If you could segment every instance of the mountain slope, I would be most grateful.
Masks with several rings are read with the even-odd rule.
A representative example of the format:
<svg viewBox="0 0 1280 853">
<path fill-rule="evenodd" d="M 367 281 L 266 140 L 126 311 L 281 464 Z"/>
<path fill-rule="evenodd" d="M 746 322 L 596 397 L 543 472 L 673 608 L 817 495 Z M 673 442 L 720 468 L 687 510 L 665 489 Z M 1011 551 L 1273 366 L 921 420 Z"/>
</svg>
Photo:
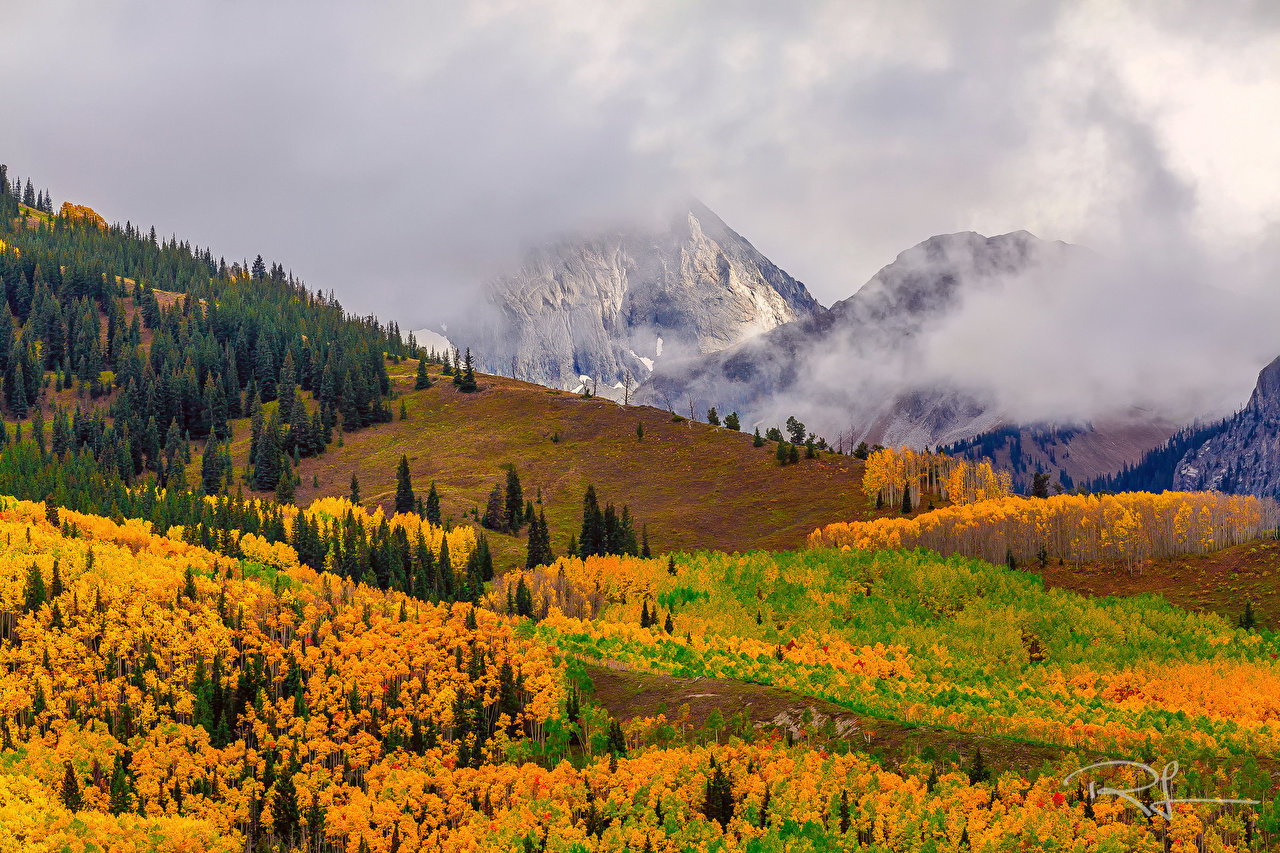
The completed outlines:
<svg viewBox="0 0 1280 853">
<path fill-rule="evenodd" d="M 1266 496 L 1280 496 L 1280 357 L 1261 370 L 1254 392 L 1246 407 L 1222 424 L 1221 428 L 1200 445 L 1188 450 L 1174 467 L 1173 484 L 1176 489 L 1216 489 L 1233 493 Z"/>
<path fill-rule="evenodd" d="M 462 524 L 476 523 L 472 510 L 483 514 L 490 489 L 505 479 L 508 462 L 516 467 L 527 499 L 536 501 L 540 491 L 549 526 L 554 552 L 564 554 L 569 536 L 581 529 L 583 492 L 592 483 L 602 504 L 628 505 L 637 525 L 647 525 L 653 553 L 704 548 L 738 551 L 800 547 L 809 533 L 820 524 L 865 516 L 866 499 L 860 492 L 863 462 L 832 453 L 780 467 L 773 441 L 755 449 L 750 435 L 674 418 L 667 412 L 576 395 L 503 377 L 481 375 L 479 393 L 461 394 L 433 368 L 434 386 L 414 391 L 415 362 L 388 365 L 392 386 L 409 416 L 343 436 L 318 457 L 301 459 L 297 503 L 304 507 L 317 497 L 348 494 L 351 475 L 356 472 L 366 507 L 393 508 L 398 459 L 407 454 L 414 491 L 423 498 L 434 481 L 440 494 L 443 518 Z M 491 534 L 498 571 L 523 563 L 527 546 L 525 532 L 517 538 Z M 231 454 L 235 471 L 247 464 L 251 430 L 244 420 L 236 422 Z M 193 457 L 190 477 L 195 477 L 200 461 Z M 637 439 L 637 424 L 643 424 L 643 439 Z"/>
<path fill-rule="evenodd" d="M 793 410 L 831 436 L 848 428 L 848 439 L 897 443 L 926 444 L 963 439 L 996 426 L 1002 418 L 983 389 L 952 388 L 931 379 L 923 364 L 929 333 L 954 313 L 967 295 L 1002 286 L 1014 278 L 1033 277 L 1040 268 L 1057 268 L 1078 250 L 1063 243 L 1049 243 L 1023 231 L 988 238 L 973 232 L 935 236 L 904 252 L 850 297 L 823 313 L 801 319 L 722 352 L 660 366 L 638 394 L 641 400 L 654 403 L 690 398 L 726 411 L 739 410 L 755 423 L 772 424 Z"/>
<path fill-rule="evenodd" d="M 471 346 L 485 372 L 511 374 L 514 356 L 516 377 L 554 387 L 572 389 L 587 375 L 609 388 L 631 376 L 634 384 L 646 378 L 655 362 L 681 355 L 712 353 L 778 326 L 824 310 L 801 284 L 775 265 L 703 205 L 695 202 L 663 231 L 632 229 L 565 241 L 529 252 L 521 269 L 488 285 L 485 310 L 448 324 L 448 337 L 459 346 Z"/>
<path fill-rule="evenodd" d="M 1135 413 L 1131 419 L 1074 426 L 1040 425 L 1016 425 L 1006 426 L 942 448 L 947 454 L 972 458 L 990 457 L 997 467 L 1012 471 L 1015 489 L 1024 492 L 1029 491 L 1034 473 L 1044 472 L 1067 489 L 1094 480 L 1130 470 L 1153 447 L 1169 440 L 1175 429 L 1174 424 L 1144 413 Z"/>
</svg>

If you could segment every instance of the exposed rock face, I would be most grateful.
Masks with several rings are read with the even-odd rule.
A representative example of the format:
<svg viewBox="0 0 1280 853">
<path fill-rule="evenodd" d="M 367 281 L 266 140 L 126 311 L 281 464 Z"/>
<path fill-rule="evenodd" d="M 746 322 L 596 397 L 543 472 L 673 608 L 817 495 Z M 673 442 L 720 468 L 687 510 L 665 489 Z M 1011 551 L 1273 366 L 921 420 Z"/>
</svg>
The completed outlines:
<svg viewBox="0 0 1280 853">
<path fill-rule="evenodd" d="M 900 254 L 852 296 L 823 313 L 803 318 L 724 351 L 660 366 L 639 392 L 639 400 L 661 406 L 693 399 L 698 410 L 714 404 L 723 412 L 735 410 L 746 416 L 746 423 L 773 425 L 794 411 L 830 440 L 921 445 L 953 442 L 989 430 L 1004 420 L 984 390 L 940 387 L 919 370 L 922 348 L 930 331 L 956 310 L 963 296 L 1033 272 L 1038 265 L 1060 263 L 1073 247 L 1043 241 L 1024 231 L 990 237 L 971 232 L 936 236 Z"/>
<path fill-rule="evenodd" d="M 1255 389 L 1247 406 L 1226 422 L 1222 430 L 1198 447 L 1188 451 L 1177 465 L 1174 472 L 1174 488 L 1181 490 L 1214 489 L 1233 493 L 1280 498 L 1280 357 L 1260 371 Z"/>
<path fill-rule="evenodd" d="M 564 242 L 529 253 L 520 272 L 493 281 L 487 290 L 488 316 L 448 325 L 449 338 L 460 346 L 472 346 L 482 370 L 510 376 L 514 356 L 516 377 L 554 387 L 575 388 L 585 376 L 599 381 L 600 394 L 631 377 L 633 387 L 647 378 L 655 363 L 679 356 L 712 353 L 799 318 L 819 315 L 824 311 L 801 283 L 782 271 L 704 206 L 695 203 L 664 232 L 620 232 Z"/>
</svg>

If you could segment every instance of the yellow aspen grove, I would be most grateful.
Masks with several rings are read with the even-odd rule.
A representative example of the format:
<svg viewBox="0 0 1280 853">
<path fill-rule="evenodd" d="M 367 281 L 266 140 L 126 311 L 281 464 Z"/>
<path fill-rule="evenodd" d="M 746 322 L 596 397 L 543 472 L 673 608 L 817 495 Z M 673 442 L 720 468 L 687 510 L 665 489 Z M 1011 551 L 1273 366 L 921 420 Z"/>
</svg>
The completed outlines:
<svg viewBox="0 0 1280 853">
<path fill-rule="evenodd" d="M 886 506 L 901 506 L 904 488 L 909 488 L 912 508 L 917 507 L 930 495 L 955 504 L 966 504 L 1006 497 L 1012 495 L 1012 478 L 1009 472 L 995 470 L 989 459 L 974 461 L 931 452 L 921 452 L 905 446 L 900 448 L 885 448 L 871 453 L 866 462 L 862 488 L 869 501 L 879 500 Z"/>
<path fill-rule="evenodd" d="M 869 550 L 923 547 L 946 555 L 957 554 L 1001 563 L 1010 555 L 1020 562 L 1031 561 L 1043 550 L 1048 557 L 1076 562 L 1101 559 L 1119 561 L 1134 573 L 1152 559 L 1187 554 L 1202 554 L 1245 542 L 1276 529 L 1280 514 L 1275 500 L 1210 492 L 1158 494 L 1135 492 L 1094 496 L 1061 495 L 1045 499 L 1007 497 L 948 507 L 913 518 L 886 518 L 873 521 L 829 524 L 809 536 L 809 547 L 839 547 Z"/>
</svg>

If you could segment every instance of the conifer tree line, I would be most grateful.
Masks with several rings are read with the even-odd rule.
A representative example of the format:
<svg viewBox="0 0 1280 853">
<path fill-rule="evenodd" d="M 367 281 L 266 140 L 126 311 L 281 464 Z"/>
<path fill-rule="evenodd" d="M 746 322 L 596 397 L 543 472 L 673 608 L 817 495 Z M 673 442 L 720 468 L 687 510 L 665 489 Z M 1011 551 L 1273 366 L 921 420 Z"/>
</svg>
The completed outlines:
<svg viewBox="0 0 1280 853">
<path fill-rule="evenodd" d="M 383 526 L 369 531 L 352 517 L 325 527 L 307 520 L 287 535 L 278 507 L 231 491 L 230 419 L 251 418 L 250 467 L 243 485 L 292 501 L 293 469 L 301 458 L 321 454 L 337 428 L 348 431 L 391 419 L 386 361 L 419 354 L 412 338 L 404 342 L 396 325 L 346 314 L 332 294 L 312 293 L 279 264 L 215 261 L 212 252 L 126 224 L 103 229 L 54 218 L 52 227 L 28 228 L 17 220 L 19 199 L 5 167 L 0 166 L 0 277 L 5 298 L 0 314 L 0 400 L 9 416 L 31 421 L 25 436 L 21 422 L 13 432 L 0 420 L 0 492 L 117 519 L 150 519 L 159 534 L 179 524 L 188 540 L 234 556 L 238 536 L 249 533 L 294 545 L 304 563 L 320 570 L 330 552 L 340 555 L 336 570 L 344 576 L 438 600 L 473 599 L 493 573 L 487 540 L 473 552 L 458 584 L 446 553 L 436 557 Z M 55 406 L 47 426 L 42 402 L 49 387 L 78 390 L 85 405 Z M 410 494 L 411 510 L 440 526 L 439 496 L 433 482 L 425 503 Z M 195 441 L 206 441 L 196 482 L 186 481 Z M 470 368 L 470 354 L 432 358 L 460 366 L 464 381 Z M 156 291 L 183 292 L 167 306 Z M 118 391 L 109 405 L 94 405 L 92 400 Z M 311 393 L 316 408 L 309 412 L 300 394 Z"/>
<path fill-rule="evenodd" d="M 275 490 L 286 458 L 320 454 L 339 424 L 346 432 L 391 419 L 386 356 L 395 360 L 413 353 L 395 325 L 346 314 L 334 297 L 312 292 L 279 263 L 226 261 L 178 239 L 163 240 L 128 223 L 104 229 L 55 216 L 52 227 L 27 228 L 14 219 L 18 208 L 6 175 L 0 182 L 0 237 L 8 248 L 0 253 L 0 276 L 5 298 L 0 310 L 0 371 L 3 408 L 12 418 L 27 419 L 50 385 L 56 392 L 69 387 L 93 399 L 118 391 L 108 409 L 113 421 L 99 437 L 108 465 L 128 483 L 150 471 L 167 486 L 179 450 L 192 440 L 227 441 L 231 419 L 254 416 L 252 489 Z M 316 410 L 308 412 L 300 393 L 311 392 Z M 261 417 L 262 404 L 280 401 L 272 415 Z M 210 470 L 204 488 L 212 492 L 219 481 Z M 176 299 L 161 299 L 156 291 L 180 292 Z"/>
<path fill-rule="evenodd" d="M 575 554 L 582 559 L 592 556 L 621 555 L 639 556 L 641 552 L 628 506 L 624 504 L 620 513 L 616 511 L 614 505 L 609 503 L 602 512 L 593 484 L 588 486 L 584 494 L 582 527 L 576 541 L 571 539 L 570 554 Z M 647 531 L 644 543 L 647 551 Z"/>
</svg>

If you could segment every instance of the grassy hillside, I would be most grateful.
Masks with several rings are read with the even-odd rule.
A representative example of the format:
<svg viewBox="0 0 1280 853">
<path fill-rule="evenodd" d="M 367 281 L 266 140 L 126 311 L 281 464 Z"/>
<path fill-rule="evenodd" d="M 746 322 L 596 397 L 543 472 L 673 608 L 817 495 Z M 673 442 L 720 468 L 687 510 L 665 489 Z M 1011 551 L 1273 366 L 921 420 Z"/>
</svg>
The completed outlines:
<svg viewBox="0 0 1280 853">
<path fill-rule="evenodd" d="M 1046 584 L 1095 596 L 1159 595 L 1175 606 L 1194 611 L 1215 612 L 1232 621 L 1238 620 L 1249 601 L 1259 625 L 1275 630 L 1280 627 L 1280 540 L 1263 539 L 1203 555 L 1192 555 L 1156 560 L 1140 574 L 1132 574 L 1109 562 L 1086 563 L 1083 567 L 1059 566 L 1051 561 L 1041 572 Z"/>
<path fill-rule="evenodd" d="M 627 504 L 638 524 L 647 525 L 653 552 L 702 548 L 738 551 L 799 547 L 816 525 L 865 515 L 865 499 L 859 492 L 863 463 L 850 457 L 829 454 L 783 467 L 775 459 L 775 443 L 754 449 L 750 435 L 674 418 L 670 413 L 647 407 L 622 407 L 608 400 L 582 397 L 503 377 L 483 376 L 478 394 L 458 393 L 448 377 L 433 373 L 436 384 L 429 390 L 413 391 L 416 360 L 388 366 L 399 399 L 391 402 L 395 412 L 403 400 L 408 417 L 347 434 L 316 459 L 303 459 L 297 501 L 302 507 L 318 496 L 348 494 L 351 475 L 356 472 L 365 504 L 393 508 L 396 466 L 402 453 L 408 456 L 414 489 L 423 496 L 433 480 L 441 496 L 443 517 L 459 523 L 483 511 L 492 486 L 505 479 L 507 463 L 516 466 L 527 499 L 536 500 L 540 488 L 555 550 L 562 553 L 581 525 L 583 492 L 593 483 L 602 503 Z M 526 543 L 499 534 L 493 540 L 499 570 L 524 559 Z M 250 432 L 248 420 L 236 421 L 232 456 L 237 472 L 245 470 Z M 643 440 L 637 440 L 636 424 L 643 424 Z"/>
</svg>

